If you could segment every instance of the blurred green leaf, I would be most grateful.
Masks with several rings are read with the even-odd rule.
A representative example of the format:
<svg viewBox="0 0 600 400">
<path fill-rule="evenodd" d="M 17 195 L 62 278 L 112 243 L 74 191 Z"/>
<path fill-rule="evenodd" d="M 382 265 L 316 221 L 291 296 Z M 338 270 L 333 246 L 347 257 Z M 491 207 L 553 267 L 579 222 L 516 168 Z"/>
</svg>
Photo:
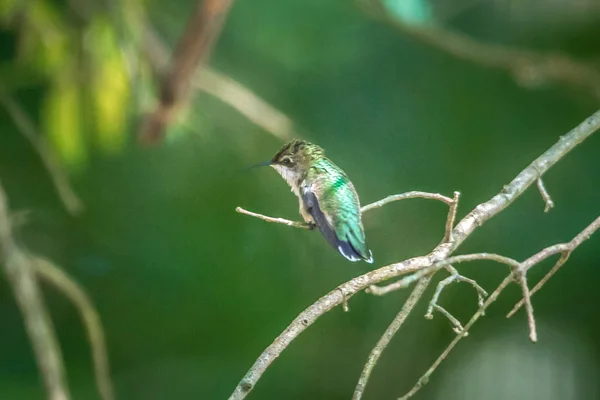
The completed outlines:
<svg viewBox="0 0 600 400">
<path fill-rule="evenodd" d="M 42 118 L 44 130 L 48 136 L 51 143 L 62 160 L 71 170 L 80 171 L 85 165 L 88 156 L 82 129 L 81 106 L 81 98 L 77 80 L 73 79 L 58 79 L 51 87 L 43 102 L 42 109 Z"/>
<path fill-rule="evenodd" d="M 94 69 L 91 83 L 93 103 L 96 120 L 97 143 L 104 152 L 115 153 L 121 151 L 125 143 L 124 131 L 127 119 L 130 89 L 127 70 L 123 53 L 119 45 L 114 27 L 104 18 L 96 18 L 92 23 L 86 35 L 86 40 L 94 62 Z"/>
</svg>

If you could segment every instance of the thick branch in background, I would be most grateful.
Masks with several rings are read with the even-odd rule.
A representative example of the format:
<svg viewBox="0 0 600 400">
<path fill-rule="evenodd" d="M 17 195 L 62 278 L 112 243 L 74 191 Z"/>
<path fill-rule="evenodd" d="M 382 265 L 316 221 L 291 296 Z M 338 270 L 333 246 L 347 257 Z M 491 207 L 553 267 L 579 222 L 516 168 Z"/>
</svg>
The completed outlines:
<svg viewBox="0 0 600 400">
<path fill-rule="evenodd" d="M 318 300 L 299 314 L 281 334 L 266 348 L 239 383 L 230 396 L 230 400 L 237 400 L 245 398 L 268 368 L 290 344 L 298 336 L 321 316 L 337 306 L 342 304 L 355 294 L 379 283 L 411 273 L 416 273 L 410 277 L 412 282 L 430 278 L 431 274 L 444 267 L 460 261 L 459 257 L 449 257 L 477 228 L 509 206 L 529 187 L 569 152 L 600 128 L 600 110 L 591 116 L 558 140 L 555 144 L 516 176 L 502 191 L 486 202 L 480 204 L 467 214 L 452 230 L 448 240 L 441 243 L 428 255 L 409 259 L 398 263 L 391 264 L 352 279 L 342 284 Z M 526 273 L 528 268 L 553 254 L 569 251 L 570 247 L 558 244 L 552 251 L 542 251 L 521 264 L 503 256 L 480 255 L 482 259 L 490 259 L 508 264 L 511 268 L 511 272 L 486 301 L 465 326 L 463 330 L 417 384 L 404 398 L 408 398 L 421 387 L 454 346 L 468 331 L 485 310 L 514 279 L 515 273 Z M 597 229 L 596 221 L 577 237 L 589 237 L 593 228 Z M 362 391 L 367 382 L 361 382 Z M 522 265 L 529 267 L 517 268 Z M 580 244 L 582 240 L 575 243 Z"/>
<path fill-rule="evenodd" d="M 257 126 L 281 140 L 285 142 L 298 135 L 295 131 L 293 121 L 286 115 L 265 101 L 247 87 L 228 76 L 203 64 L 194 74 L 191 84 L 194 89 L 201 90 L 217 98 L 237 111 Z M 169 54 L 167 47 L 150 25 L 146 24 L 144 32 L 144 49 L 156 75 L 162 75 L 168 70 Z"/>
<path fill-rule="evenodd" d="M 213 45 L 219 35 L 233 0 L 198 0 L 195 9 L 190 18 L 183 34 L 180 38 L 172 58 L 171 68 L 164 78 L 161 87 L 159 102 L 156 108 L 147 118 L 142 127 L 139 138 L 146 143 L 154 143 L 162 139 L 168 124 L 173 119 L 178 107 L 186 98 L 193 75 L 201 62 L 205 62 L 209 56 Z"/>
<path fill-rule="evenodd" d="M 504 70 L 511 74 L 517 82 L 527 87 L 538 87 L 552 83 L 558 83 L 568 85 L 589 93 L 600 102 L 600 71 L 592 65 L 582 61 L 575 60 L 564 54 L 556 53 L 547 53 L 521 48 L 511 47 L 479 41 L 465 34 L 435 25 L 418 25 L 411 23 L 406 23 L 399 18 L 390 14 L 382 0 L 358 0 L 359 4 L 369 14 L 397 29 L 402 33 L 428 44 L 455 57 L 487 67 Z"/>
<path fill-rule="evenodd" d="M 91 301 L 83 289 L 66 273 L 49 261 L 27 252 L 17 245 L 13 237 L 10 213 L 5 193 L 0 185 L 0 261 L 3 265 L 9 282 L 12 287 L 24 320 L 26 329 L 33 347 L 36 360 L 50 400 L 65 400 L 70 399 L 61 352 L 51 320 L 38 284 L 38 277 L 52 284 L 57 290 L 71 301 L 81 315 L 83 324 L 86 328 L 91 348 L 97 387 L 102 400 L 114 400 L 112 383 L 110 378 L 108 358 L 102 325 L 98 314 Z"/>
<path fill-rule="evenodd" d="M 56 335 L 48 311 L 45 306 L 34 269 L 26 254 L 21 250 L 15 242 L 12 235 L 12 228 L 9 209 L 5 193 L 0 186 L 0 256 L 8 281 L 13 289 L 16 301 L 22 313 L 26 330 L 32 345 L 39 370 L 46 388 L 49 400 L 66 400 L 70 397 L 66 381 L 62 356 Z"/>
</svg>

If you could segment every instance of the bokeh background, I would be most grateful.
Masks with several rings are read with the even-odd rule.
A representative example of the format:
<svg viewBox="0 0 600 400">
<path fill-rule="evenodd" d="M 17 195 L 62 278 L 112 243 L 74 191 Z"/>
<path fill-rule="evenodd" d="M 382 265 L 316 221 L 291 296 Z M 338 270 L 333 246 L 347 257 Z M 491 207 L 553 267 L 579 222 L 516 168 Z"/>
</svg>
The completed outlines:
<svg viewBox="0 0 600 400">
<path fill-rule="evenodd" d="M 28 212 L 14 232 L 22 245 L 56 262 L 86 289 L 100 312 L 105 329 L 114 383 L 118 399 L 225 399 L 262 351 L 302 309 L 339 284 L 370 269 L 429 252 L 442 238 L 446 206 L 426 200 L 405 200 L 365 214 L 364 225 L 376 264 L 350 263 L 333 251 L 319 234 L 267 223 L 235 213 L 236 206 L 275 216 L 297 219 L 297 201 L 272 169 L 243 170 L 245 166 L 270 158 L 284 142 L 227 104 L 202 90 L 192 89 L 192 98 L 169 126 L 165 140 L 153 147 L 139 145 L 139 122 L 156 97 L 158 80 L 143 44 L 149 30 L 171 49 L 176 43 L 195 4 L 191 1 L 1 0 L 0 80 L 5 96 L 18 103 L 56 155 L 86 207 L 77 217 L 67 213 L 41 160 L 4 107 L 0 107 L 0 179 L 14 213 Z M 535 66 L 520 80 L 511 71 L 452 55 L 414 33 L 424 29 L 442 39 L 457 31 L 485 45 L 518 48 L 546 57 L 560 53 L 600 75 L 600 4 L 594 0 L 478 1 L 383 1 L 388 20 L 373 15 L 368 4 L 345 0 L 239 1 L 234 3 L 208 65 L 251 91 L 292 120 L 297 135 L 320 144 L 351 177 L 364 204 L 391 194 L 414 190 L 462 194 L 459 217 L 496 193 L 532 160 L 599 107 L 600 95 L 593 76 L 584 84 L 538 79 Z M 594 236 L 574 253 L 567 264 L 534 299 L 540 343 L 531 345 L 523 312 L 508 320 L 504 316 L 520 296 L 516 285 L 507 290 L 415 398 L 422 399 L 600 399 L 600 291 L 600 236 Z M 368 354 L 409 293 L 402 291 L 380 298 L 362 294 L 352 297 L 349 314 L 336 308 L 301 335 L 271 367 L 248 398 L 255 399 L 349 399 Z M 473 234 L 458 252 L 497 252 L 520 260 L 551 244 L 569 240 L 598 216 L 600 209 L 600 133 L 572 152 L 544 177 L 557 207 L 546 215 L 538 191 L 531 187 L 518 201 Z M 365 398 L 395 399 L 408 390 L 454 336 L 449 322 L 440 316 L 426 321 L 423 301 L 387 349 L 373 373 Z M 0 277 L 0 399 L 30 400 L 46 397 L 10 285 Z M 44 286 L 44 292 L 62 347 L 73 399 L 97 399 L 87 339 L 76 310 L 58 291 Z M 442 293 L 442 303 L 464 322 L 476 309 L 476 295 L 470 286 L 459 284 Z M 507 273 L 506 268 L 486 262 L 460 266 L 460 271 L 492 290 Z M 536 282 L 552 264 L 552 259 L 533 270 L 529 282 Z"/>
</svg>

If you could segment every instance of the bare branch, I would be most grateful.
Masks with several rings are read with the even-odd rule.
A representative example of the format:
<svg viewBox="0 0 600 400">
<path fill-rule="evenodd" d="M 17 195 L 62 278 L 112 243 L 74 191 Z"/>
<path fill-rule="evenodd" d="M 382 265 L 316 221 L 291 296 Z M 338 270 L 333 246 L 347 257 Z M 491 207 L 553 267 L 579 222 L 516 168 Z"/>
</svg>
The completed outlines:
<svg viewBox="0 0 600 400">
<path fill-rule="evenodd" d="M 589 64 L 581 61 L 574 60 L 563 54 L 538 52 L 533 50 L 506 46 L 479 41 L 465 34 L 436 26 L 422 26 L 404 23 L 401 19 L 389 14 L 382 0 L 359 0 L 359 4 L 370 14 L 402 32 L 408 35 L 455 57 L 487 67 L 504 70 L 511 74 L 519 84 L 529 87 L 537 87 L 554 82 L 570 85 L 584 91 L 591 93 L 594 98 L 600 99 L 600 71 Z"/>
<path fill-rule="evenodd" d="M 342 303 L 353 295 L 363 290 L 372 284 L 391 278 L 406 270 L 415 270 L 432 264 L 430 259 L 436 257 L 435 253 L 428 256 L 414 258 L 369 272 L 353 279 L 339 286 L 318 300 L 298 315 L 282 333 L 264 351 L 237 386 L 229 398 L 233 400 L 245 398 L 265 371 L 289 344 L 321 316 Z"/>
<path fill-rule="evenodd" d="M 438 304 L 439 297 L 444 288 L 450 284 L 456 281 L 456 275 L 452 275 L 439 282 L 435 292 L 429 305 L 425 318 L 429 319 L 433 319 L 433 311 L 434 309 L 442 314 L 450 321 L 453 326 L 454 333 L 460 334 L 464 329 L 461 323 L 444 308 Z"/>
<path fill-rule="evenodd" d="M 457 190 L 456 192 L 455 190 L 453 199 L 451 204 L 449 204 L 449 208 L 448 215 L 445 228 L 445 233 L 443 241 L 451 241 L 452 230 L 455 222 L 458 205 L 460 194 Z"/>
<path fill-rule="evenodd" d="M 13 289 L 17 303 L 23 316 L 26 330 L 32 344 L 37 364 L 45 385 L 49 400 L 66 400 L 70 397 L 66 381 L 61 351 L 47 310 L 42 297 L 31 261 L 15 242 L 12 235 L 12 230 L 7 200 L 3 190 L 0 186 L 0 255 L 7 278 Z"/>
<path fill-rule="evenodd" d="M 201 90 L 217 98 L 224 103 L 229 105 L 256 125 L 281 140 L 286 141 L 297 135 L 294 131 L 294 123 L 290 118 L 261 98 L 248 88 L 228 76 L 205 65 L 198 70 L 193 77 L 191 83 L 194 88 Z M 151 27 L 147 24 L 144 34 L 145 50 L 155 70 L 160 74 L 167 69 L 169 56 L 167 47 Z"/>
<path fill-rule="evenodd" d="M 562 265 L 566 262 L 569 257 L 571 252 L 600 228 L 600 217 L 598 217 L 579 234 L 569 242 L 565 244 L 560 244 L 547 247 L 524 262 L 521 268 L 525 272 L 536 264 L 553 255 L 561 253 L 561 257 L 550 271 L 534 288 L 531 292 L 531 296 L 538 291 Z M 507 316 L 507 318 L 511 317 L 524 303 L 524 298 L 511 310 Z"/>
<path fill-rule="evenodd" d="M 537 179 L 537 185 L 540 192 L 540 194 L 545 203 L 545 207 L 544 212 L 547 213 L 554 207 L 554 203 L 543 182 L 541 177 Z"/>
<path fill-rule="evenodd" d="M 250 121 L 272 135 L 283 141 L 287 141 L 298 134 L 294 132 L 294 123 L 290 118 L 269 104 L 243 85 L 227 76 L 213 69 L 206 67 L 201 69 L 192 82 L 193 86 L 217 98 L 230 106 L 246 117 Z"/>
<path fill-rule="evenodd" d="M 218 37 L 233 0 L 197 0 L 196 6 L 179 41 L 173 56 L 172 65 L 162 84 L 159 104 L 155 111 L 149 115 L 142 128 L 140 138 L 147 143 L 153 143 L 161 139 L 168 124 L 173 118 L 180 103 L 186 98 L 192 77 L 201 62 L 208 58 L 213 44 Z"/>
<path fill-rule="evenodd" d="M 410 191 L 412 192 L 401 193 L 403 194 L 392 195 L 385 198 L 376 202 L 361 207 L 361 214 L 372 209 L 379 208 L 391 202 L 403 200 L 407 199 L 420 198 L 431 199 L 440 201 L 445 203 L 451 207 L 453 203 L 453 199 L 436 193 L 432 193 L 417 191 Z"/>
<path fill-rule="evenodd" d="M 462 282 L 469 284 L 476 290 L 478 297 L 478 306 L 483 308 L 484 301 L 488 294 L 475 280 L 461 276 L 455 268 L 448 264 L 447 268 L 451 273 L 456 276 L 457 281 Z"/>
<path fill-rule="evenodd" d="M 365 365 L 358 382 L 353 395 L 352 400 L 359 400 L 361 399 L 372 371 L 379 359 L 382 353 L 405 321 L 414 308 L 418 301 L 422 296 L 430 281 L 430 277 L 425 277 L 416 285 L 411 294 L 405 302 L 402 308 L 382 336 L 371 352 Z"/>
<path fill-rule="evenodd" d="M 356 293 L 378 283 L 395 278 L 409 271 L 432 271 L 431 266 L 443 267 L 442 263 L 455 264 L 460 256 L 449 258 L 450 254 L 454 251 L 481 225 L 495 216 L 512 203 L 543 174 L 580 143 L 593 134 L 600 126 L 600 111 L 598 111 L 562 137 L 556 143 L 516 176 L 501 192 L 486 202 L 479 205 L 465 216 L 452 230 L 451 241 L 439 244 L 430 254 L 385 266 L 352 279 L 322 297 L 298 315 L 282 333 L 262 353 L 231 394 L 230 400 L 243 399 L 254 387 L 265 371 L 292 341 L 320 317 Z M 509 283 L 513 281 L 512 272 L 490 296 L 465 327 L 465 332 L 469 329 Z M 417 391 L 436 368 L 463 335 L 456 338 L 409 394 Z M 512 267 L 519 266 L 518 262 L 501 256 L 487 258 L 508 264 Z M 526 265 L 527 261 L 520 265 Z"/>
<path fill-rule="evenodd" d="M 407 400 L 419 391 L 429 380 L 431 376 L 439 366 L 446 358 L 460 340 L 467 335 L 468 331 L 479 318 L 484 315 L 486 309 L 497 299 L 499 295 L 513 280 L 512 273 L 501 282 L 501 283 L 488 298 L 482 307 L 475 313 L 471 319 L 465 326 L 462 332 L 456 336 L 432 365 L 421 377 L 409 392 L 403 396 L 398 399 L 400 400 Z"/>
<path fill-rule="evenodd" d="M 570 252 L 564 252 L 561 256 L 557 262 L 553 267 L 538 283 L 535 287 L 531 290 L 530 295 L 531 296 L 539 290 L 558 270 L 568 259 L 570 255 Z M 524 303 L 525 299 L 520 300 L 506 316 L 508 318 L 512 317 L 521 307 Z"/>
<path fill-rule="evenodd" d="M 444 351 L 407 394 L 400 398 L 400 400 L 405 400 L 411 397 L 427 383 L 433 373 L 454 347 L 465 335 L 468 331 L 479 318 L 484 315 L 485 310 L 496 300 L 499 295 L 514 279 L 519 273 L 522 276 L 532 267 L 546 258 L 563 250 L 566 245 L 558 244 L 547 248 L 535 254 L 517 266 L 502 282 L 487 299 L 483 305 L 473 316 L 465 326 L 463 332 L 455 337 Z M 571 251 L 577 247 L 584 241 L 588 239 L 596 231 L 600 228 L 600 217 L 599 217 L 569 242 L 567 246 L 573 246 Z M 528 314 L 531 340 L 535 342 L 537 339 L 533 317 L 533 307 Z M 526 280 L 520 279 L 520 283 L 524 292 L 526 297 L 529 297 Z M 506 259 L 512 267 L 515 267 L 513 260 Z M 464 256 L 450 257 L 448 260 L 455 259 Z M 475 256 L 470 254 L 468 257 Z"/>
<path fill-rule="evenodd" d="M 83 323 L 86 328 L 88 337 L 92 351 L 92 356 L 94 367 L 96 383 L 102 400 L 110 400 L 114 399 L 113 388 L 109 368 L 108 355 L 101 320 L 92 302 L 84 290 L 68 275 L 49 261 L 40 257 L 33 256 L 32 265 L 39 276 L 53 285 L 75 305 L 81 316 Z"/>
<path fill-rule="evenodd" d="M 249 211 L 246 210 L 240 207 L 236 207 L 236 212 L 257 218 L 261 219 L 267 222 L 283 224 L 288 226 L 305 229 L 311 229 L 310 225 L 302 222 L 293 221 L 281 218 L 276 218 L 267 216 Z"/>
<path fill-rule="evenodd" d="M 379 208 L 391 202 L 407 199 L 416 198 L 422 198 L 438 200 L 450 205 L 449 220 L 447 224 L 452 222 L 456 214 L 456 206 L 452 205 L 457 204 L 459 193 L 455 191 L 455 200 L 439 194 L 415 191 L 389 196 L 383 199 L 365 206 L 361 207 L 361 214 L 372 209 Z M 237 206 L 236 212 L 244 214 L 261 219 L 268 222 L 283 224 L 289 226 L 306 229 L 312 229 L 311 226 L 303 222 L 293 221 L 281 218 L 275 218 L 252 212 Z"/>
<path fill-rule="evenodd" d="M 487 293 L 476 281 L 460 275 L 456 269 L 450 265 L 446 265 L 446 269 L 448 269 L 451 275 L 445 279 L 439 282 L 426 313 L 425 318 L 429 319 L 433 319 L 433 309 L 437 310 L 449 319 L 453 326 L 454 330 L 457 334 L 461 333 L 464 329 L 461 323 L 449 312 L 446 309 L 439 305 L 439 296 L 446 286 L 458 282 L 464 282 L 469 284 L 476 289 L 478 297 L 478 303 L 479 307 L 483 307 L 485 297 L 487 297 Z"/>
<path fill-rule="evenodd" d="M 535 343 L 537 342 L 537 333 L 535 319 L 533 313 L 533 308 L 531 302 L 529 289 L 527 283 L 526 274 L 522 273 L 519 277 L 519 281 L 522 289 L 525 302 L 526 306 L 528 320 L 528 324 L 530 332 L 530 340 Z"/>
<path fill-rule="evenodd" d="M 12 119 L 19 131 L 26 139 L 38 154 L 51 179 L 59 197 L 63 205 L 69 214 L 73 215 L 77 215 L 84 211 L 84 204 L 71 187 L 67 175 L 60 164 L 51 148 L 47 144 L 43 136 L 38 132 L 33 123 L 17 102 L 7 93 L 4 87 L 0 84 L 0 101 L 3 105 Z"/>
<path fill-rule="evenodd" d="M 496 254 L 486 253 L 476 253 L 474 254 L 454 256 L 438 262 L 428 267 L 420 269 L 413 274 L 403 278 L 393 284 L 389 285 L 390 286 L 394 285 L 394 290 L 407 287 L 421 279 L 434 273 L 443 268 L 449 266 L 454 263 L 458 263 L 482 260 L 489 260 L 508 265 L 513 269 L 518 269 L 521 264 L 517 261 L 513 259 Z"/>
</svg>

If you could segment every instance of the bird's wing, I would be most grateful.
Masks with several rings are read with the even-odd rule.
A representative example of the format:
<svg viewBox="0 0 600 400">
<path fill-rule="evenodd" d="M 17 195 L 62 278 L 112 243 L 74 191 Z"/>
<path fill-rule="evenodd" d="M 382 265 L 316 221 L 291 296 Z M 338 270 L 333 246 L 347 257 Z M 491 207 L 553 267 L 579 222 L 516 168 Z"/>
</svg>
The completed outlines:
<svg viewBox="0 0 600 400">
<path fill-rule="evenodd" d="M 322 191 L 326 185 L 319 185 L 318 178 L 310 185 L 304 185 L 301 189 L 301 193 L 308 212 L 310 213 L 319 229 L 330 245 L 337 250 L 346 258 L 351 261 L 355 261 L 364 260 L 368 262 L 372 262 L 372 256 L 366 245 L 364 234 L 361 228 L 360 216 L 358 206 L 358 200 L 355 204 L 350 205 L 348 209 L 343 210 L 344 217 L 337 216 L 334 210 L 331 206 L 332 202 L 330 198 L 328 202 Z M 320 203 L 319 198 L 326 200 Z M 344 207 L 343 202 L 341 207 Z"/>
</svg>

